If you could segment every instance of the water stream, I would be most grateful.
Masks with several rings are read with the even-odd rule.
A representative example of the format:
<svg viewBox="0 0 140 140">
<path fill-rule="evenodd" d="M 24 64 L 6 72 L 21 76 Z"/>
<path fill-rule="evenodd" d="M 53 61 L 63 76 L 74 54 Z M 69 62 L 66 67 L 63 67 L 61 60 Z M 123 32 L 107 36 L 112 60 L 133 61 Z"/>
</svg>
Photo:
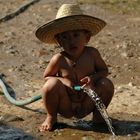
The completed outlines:
<svg viewBox="0 0 140 140">
<path fill-rule="evenodd" d="M 113 128 L 111 119 L 110 119 L 106 109 L 106 107 L 100 98 L 95 91 L 90 88 L 86 87 L 85 87 L 83 88 L 82 89 L 83 91 L 88 94 L 89 98 L 90 96 L 91 98 L 94 102 L 97 108 L 104 119 L 107 125 L 110 132 L 114 137 L 115 135 L 115 133 L 114 128 Z M 81 90 L 81 88 L 80 86 L 75 86 L 74 89 L 77 90 Z"/>
<path fill-rule="evenodd" d="M 85 87 L 84 86 L 83 91 L 88 94 L 95 103 L 96 106 L 100 113 L 104 119 L 107 125 L 109 130 L 114 137 L 115 135 L 114 128 L 113 128 L 111 119 L 110 119 L 105 106 L 100 98 L 95 91 L 89 88 Z"/>
</svg>

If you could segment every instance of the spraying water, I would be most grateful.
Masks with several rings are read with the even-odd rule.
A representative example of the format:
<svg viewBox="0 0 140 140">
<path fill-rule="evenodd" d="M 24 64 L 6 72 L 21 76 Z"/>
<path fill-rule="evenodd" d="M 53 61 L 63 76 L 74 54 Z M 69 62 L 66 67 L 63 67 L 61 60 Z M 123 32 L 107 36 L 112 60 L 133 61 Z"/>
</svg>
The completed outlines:
<svg viewBox="0 0 140 140">
<path fill-rule="evenodd" d="M 107 125 L 109 130 L 112 134 L 114 137 L 115 135 L 114 128 L 113 128 L 111 119 L 110 119 L 105 106 L 100 98 L 95 91 L 87 87 L 83 87 L 85 88 L 82 88 L 83 91 L 89 95 L 90 98 L 91 96 L 91 98 L 94 102 L 97 108 L 104 119 Z M 80 88 L 80 86 L 75 86 L 74 89 L 77 90 L 81 90 L 81 86 Z"/>
</svg>

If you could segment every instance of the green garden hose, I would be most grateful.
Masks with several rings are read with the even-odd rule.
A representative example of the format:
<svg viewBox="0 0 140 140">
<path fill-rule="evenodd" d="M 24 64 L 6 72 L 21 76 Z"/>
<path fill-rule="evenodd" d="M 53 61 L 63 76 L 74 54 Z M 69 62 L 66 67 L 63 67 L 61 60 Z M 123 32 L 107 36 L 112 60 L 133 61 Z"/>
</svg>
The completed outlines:
<svg viewBox="0 0 140 140">
<path fill-rule="evenodd" d="M 17 106 L 24 106 L 28 104 L 32 103 L 42 98 L 41 95 L 36 95 L 32 97 L 30 97 L 24 100 L 17 100 L 13 97 L 11 96 L 10 91 L 11 90 L 9 85 L 5 82 L 4 77 L 4 75 L 2 74 L 0 74 L 0 86 L 2 89 L 5 96 L 8 100 L 8 101 Z"/>
</svg>

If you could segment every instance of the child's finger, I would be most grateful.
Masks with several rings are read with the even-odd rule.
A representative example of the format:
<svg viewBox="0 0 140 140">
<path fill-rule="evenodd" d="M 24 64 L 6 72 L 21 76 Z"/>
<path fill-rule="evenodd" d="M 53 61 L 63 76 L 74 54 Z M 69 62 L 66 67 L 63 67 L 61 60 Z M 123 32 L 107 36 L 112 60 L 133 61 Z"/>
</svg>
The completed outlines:
<svg viewBox="0 0 140 140">
<path fill-rule="evenodd" d="M 87 82 L 88 81 L 87 77 L 82 78 L 80 81 L 83 82 Z"/>
<path fill-rule="evenodd" d="M 88 84 L 85 84 L 81 86 L 81 90 L 82 89 Z"/>
</svg>

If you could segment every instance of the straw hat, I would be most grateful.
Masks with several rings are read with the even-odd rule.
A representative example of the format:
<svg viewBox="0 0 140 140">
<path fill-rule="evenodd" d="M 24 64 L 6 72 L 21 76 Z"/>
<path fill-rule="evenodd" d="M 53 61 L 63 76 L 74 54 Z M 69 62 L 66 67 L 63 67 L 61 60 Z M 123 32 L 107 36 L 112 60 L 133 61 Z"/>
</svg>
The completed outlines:
<svg viewBox="0 0 140 140">
<path fill-rule="evenodd" d="M 55 36 L 56 34 L 64 32 L 70 30 L 84 29 L 91 32 L 93 34 L 91 35 L 96 35 L 106 24 L 104 21 L 98 18 L 87 15 L 84 15 L 80 8 L 77 4 L 63 4 L 59 9 L 56 16 L 56 19 L 53 20 L 38 28 L 36 32 L 36 37 L 40 40 L 46 43 L 51 44 L 56 44 Z"/>
</svg>

